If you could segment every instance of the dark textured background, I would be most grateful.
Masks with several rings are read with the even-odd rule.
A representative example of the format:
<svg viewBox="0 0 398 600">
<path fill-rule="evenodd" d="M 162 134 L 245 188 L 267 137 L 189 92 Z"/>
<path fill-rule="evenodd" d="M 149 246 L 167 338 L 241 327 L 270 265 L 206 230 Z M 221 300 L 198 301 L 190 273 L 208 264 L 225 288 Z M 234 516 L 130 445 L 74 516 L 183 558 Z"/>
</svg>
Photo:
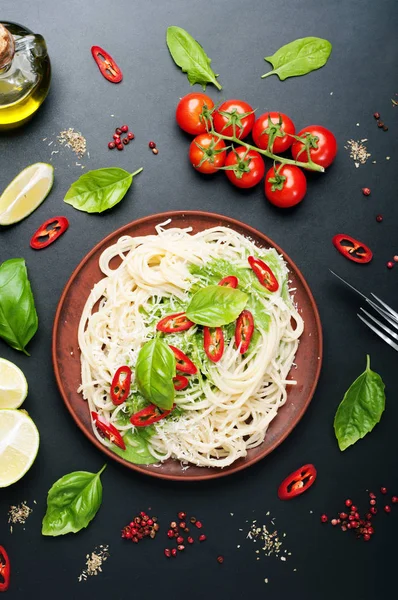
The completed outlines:
<svg viewBox="0 0 398 600">
<path fill-rule="evenodd" d="M 6 545 L 12 561 L 12 584 L 7 597 L 105 598 L 158 597 L 222 600 L 248 597 L 363 600 L 383 597 L 390 588 L 395 589 L 397 514 L 378 514 L 375 538 L 368 545 L 319 522 L 320 512 L 335 513 L 349 495 L 363 508 L 367 501 L 366 489 L 377 489 L 383 484 L 397 492 L 397 416 L 396 353 L 365 328 L 356 317 L 358 299 L 334 280 L 327 270 L 331 267 L 367 293 L 374 291 L 397 307 L 398 264 L 391 272 L 384 265 L 397 252 L 397 147 L 398 109 L 393 109 L 390 98 L 396 93 L 398 12 L 395 0 L 248 1 L 224 0 L 191 4 L 183 0 L 140 2 L 126 0 L 56 1 L 2 0 L 0 19 L 21 22 L 46 37 L 53 66 L 52 90 L 45 104 L 32 123 L 10 136 L 0 136 L 0 190 L 27 164 L 54 159 L 55 181 L 51 195 L 30 218 L 0 232 L 0 261 L 19 256 L 26 258 L 40 320 L 39 330 L 29 346 L 30 359 L 0 343 L 0 355 L 17 363 L 28 377 L 29 395 L 24 405 L 41 431 L 40 453 L 33 467 L 19 483 L 0 491 L 0 543 Z M 40 528 L 48 489 L 57 478 L 73 470 L 97 471 L 105 460 L 76 427 L 62 403 L 54 381 L 50 352 L 52 324 L 59 296 L 74 267 L 94 244 L 118 227 L 138 217 L 171 209 L 201 209 L 230 215 L 260 229 L 286 250 L 301 268 L 318 302 L 324 329 L 324 366 L 317 391 L 307 414 L 287 440 L 265 460 L 238 475 L 204 484 L 180 485 L 140 476 L 110 461 L 103 476 L 104 494 L 101 510 L 87 530 L 60 538 L 42 538 Z M 333 129 L 339 144 L 338 158 L 325 175 L 310 175 L 306 200 L 293 212 L 278 211 L 266 202 L 261 186 L 245 194 L 232 187 L 223 176 L 206 179 L 194 172 L 187 161 L 188 138 L 175 126 L 174 113 L 178 98 L 191 91 L 186 78 L 173 64 L 164 41 L 168 24 L 183 26 L 203 44 L 224 87 L 221 93 L 211 86 L 207 89 L 214 99 L 243 98 L 262 112 L 268 108 L 288 113 L 299 128 L 315 122 Z M 83 172 L 67 148 L 52 156 L 50 143 L 63 128 L 73 127 L 86 135 L 90 156 L 80 161 L 87 169 L 118 165 L 132 171 L 143 165 L 144 169 L 121 204 L 104 215 L 88 215 L 62 203 L 69 185 Z M 387 409 L 381 423 L 364 440 L 340 454 L 332 428 L 334 412 L 348 386 L 364 370 L 366 352 L 386 383 Z M 164 559 L 165 533 L 136 547 L 120 539 L 119 530 L 138 511 L 150 507 L 165 525 L 181 508 L 202 518 L 209 538 L 204 546 L 191 548 L 174 562 Z M 268 68 L 262 58 L 293 39 L 310 35 L 328 38 L 334 46 L 328 66 L 306 76 L 280 82 L 277 78 L 259 79 Z M 267 523 L 266 511 L 270 511 L 280 532 L 286 532 L 285 546 L 292 554 L 285 563 L 272 557 L 256 560 L 255 545 L 244 537 L 252 519 Z M 318 481 L 310 492 L 289 503 L 280 502 L 275 495 L 278 484 L 289 472 L 308 461 L 318 467 Z M 71 229 L 53 246 L 37 254 L 28 247 L 31 235 L 45 219 L 54 214 L 66 215 Z M 352 264 L 339 255 L 330 242 L 337 232 L 349 233 L 372 246 L 375 258 L 369 266 Z M 102 79 L 89 50 L 96 43 L 110 52 L 124 70 L 124 81 L 116 87 Z M 111 554 L 101 576 L 77 583 L 87 553 L 100 543 L 110 543 Z M 121 154 L 106 149 L 114 128 L 126 121 L 134 131 L 137 139 Z M 35 508 L 24 529 L 17 526 L 11 536 L 7 524 L 7 507 L 25 500 Z M 357 170 L 343 145 L 349 139 L 367 138 L 372 158 Z M 387 134 L 378 129 L 371 114 L 378 110 L 389 127 Z M 146 145 L 151 138 L 158 142 L 159 156 L 153 156 Z M 364 185 L 373 189 L 369 199 L 360 194 Z M 382 225 L 375 222 L 377 212 L 385 216 Z M 222 566 L 215 561 L 218 554 L 226 556 Z"/>
</svg>

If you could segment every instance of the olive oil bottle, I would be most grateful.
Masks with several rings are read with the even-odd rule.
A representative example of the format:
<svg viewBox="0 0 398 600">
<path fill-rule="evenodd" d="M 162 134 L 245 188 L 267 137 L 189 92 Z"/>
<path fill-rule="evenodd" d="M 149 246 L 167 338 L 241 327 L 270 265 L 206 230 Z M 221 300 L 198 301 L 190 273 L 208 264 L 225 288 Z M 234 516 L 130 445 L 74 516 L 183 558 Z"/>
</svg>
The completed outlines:
<svg viewBox="0 0 398 600">
<path fill-rule="evenodd" d="M 51 67 L 44 38 L 17 24 L 3 21 L 0 25 L 0 132 L 22 125 L 31 118 L 41 105 L 48 94 L 51 77 Z"/>
</svg>

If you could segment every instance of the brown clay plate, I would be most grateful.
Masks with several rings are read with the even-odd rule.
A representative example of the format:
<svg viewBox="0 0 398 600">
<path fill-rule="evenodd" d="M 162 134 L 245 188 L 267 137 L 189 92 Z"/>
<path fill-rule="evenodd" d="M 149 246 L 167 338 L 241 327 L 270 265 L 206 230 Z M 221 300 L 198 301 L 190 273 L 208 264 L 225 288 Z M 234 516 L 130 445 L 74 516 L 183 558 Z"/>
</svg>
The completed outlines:
<svg viewBox="0 0 398 600">
<path fill-rule="evenodd" d="M 55 375 L 63 400 L 76 423 L 93 444 L 110 457 L 129 468 L 159 478 L 175 480 L 203 480 L 225 476 L 248 467 L 263 458 L 278 446 L 290 433 L 302 417 L 312 398 L 319 378 L 322 359 L 322 332 L 318 310 L 311 292 L 303 276 L 295 264 L 281 249 L 262 233 L 234 219 L 216 214 L 197 211 L 175 211 L 153 215 L 137 220 L 122 227 L 108 236 L 92 249 L 73 272 L 62 294 L 56 313 L 53 331 L 52 353 Z M 103 276 L 98 266 L 99 258 L 104 249 L 115 243 L 121 235 L 141 236 L 155 233 L 155 226 L 170 217 L 173 226 L 182 227 L 192 226 L 194 233 L 215 226 L 227 226 L 252 239 L 258 246 L 267 248 L 272 247 L 282 254 L 289 267 L 292 283 L 291 287 L 297 288 L 295 298 L 305 324 L 295 361 L 297 369 L 292 370 L 291 376 L 298 384 L 289 388 L 286 404 L 280 408 L 276 417 L 270 424 L 263 443 L 257 447 L 248 451 L 247 456 L 239 459 L 230 466 L 223 469 L 191 466 L 183 471 L 179 462 L 169 459 L 160 466 L 132 464 L 115 454 L 100 443 L 92 432 L 91 421 L 87 404 L 77 390 L 80 384 L 80 352 L 78 344 L 78 326 L 84 305 L 92 288 Z"/>
</svg>

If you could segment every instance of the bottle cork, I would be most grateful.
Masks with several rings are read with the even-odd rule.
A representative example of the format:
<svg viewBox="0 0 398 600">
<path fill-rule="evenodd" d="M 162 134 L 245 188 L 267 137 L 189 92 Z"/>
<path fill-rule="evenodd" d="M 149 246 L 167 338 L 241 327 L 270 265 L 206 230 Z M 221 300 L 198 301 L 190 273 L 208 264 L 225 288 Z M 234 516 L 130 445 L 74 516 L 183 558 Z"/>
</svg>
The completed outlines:
<svg viewBox="0 0 398 600">
<path fill-rule="evenodd" d="M 2 68 L 8 64 L 12 60 L 14 53 L 14 41 L 12 36 L 6 28 L 0 23 L 0 68 Z"/>
</svg>

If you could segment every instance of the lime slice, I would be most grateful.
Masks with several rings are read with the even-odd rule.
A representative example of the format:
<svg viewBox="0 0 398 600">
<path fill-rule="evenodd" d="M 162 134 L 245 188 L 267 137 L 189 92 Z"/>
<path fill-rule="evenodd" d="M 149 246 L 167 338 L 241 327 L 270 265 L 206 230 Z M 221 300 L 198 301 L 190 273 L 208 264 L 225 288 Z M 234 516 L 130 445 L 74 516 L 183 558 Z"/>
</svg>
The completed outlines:
<svg viewBox="0 0 398 600">
<path fill-rule="evenodd" d="M 11 362 L 3 358 L 0 358 L 0 409 L 5 408 L 14 409 L 19 408 L 27 396 L 28 390 L 28 385 L 25 376 L 18 366 Z"/>
<path fill-rule="evenodd" d="M 8 486 L 22 478 L 32 465 L 36 457 L 39 446 L 39 433 L 34 423 L 25 411 L 9 409 L 0 409 L 0 488 Z"/>
<path fill-rule="evenodd" d="M 9 225 L 18 222 L 26 217 L 34 211 L 44 200 L 52 188 L 53 182 L 53 167 L 45 163 L 35 163 L 20 172 L 8 186 L 0 197 L 0 225 Z"/>
</svg>

